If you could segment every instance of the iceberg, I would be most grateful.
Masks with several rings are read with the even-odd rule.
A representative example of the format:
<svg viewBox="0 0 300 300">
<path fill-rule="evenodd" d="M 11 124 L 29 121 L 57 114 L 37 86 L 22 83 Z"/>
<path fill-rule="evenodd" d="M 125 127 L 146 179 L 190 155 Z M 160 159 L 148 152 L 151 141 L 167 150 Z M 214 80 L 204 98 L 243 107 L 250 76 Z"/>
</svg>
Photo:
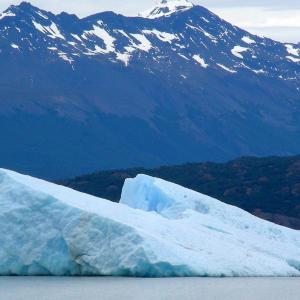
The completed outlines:
<svg viewBox="0 0 300 300">
<path fill-rule="evenodd" d="M 11 171 L 0 169 L 0 275 L 79 275 L 159 277 L 182 276 L 300 276 L 300 233 L 259 219 L 237 208 L 169 182 L 144 175 L 139 175 L 135 178 L 126 180 L 119 204 L 85 194 L 38 179 Z"/>
</svg>

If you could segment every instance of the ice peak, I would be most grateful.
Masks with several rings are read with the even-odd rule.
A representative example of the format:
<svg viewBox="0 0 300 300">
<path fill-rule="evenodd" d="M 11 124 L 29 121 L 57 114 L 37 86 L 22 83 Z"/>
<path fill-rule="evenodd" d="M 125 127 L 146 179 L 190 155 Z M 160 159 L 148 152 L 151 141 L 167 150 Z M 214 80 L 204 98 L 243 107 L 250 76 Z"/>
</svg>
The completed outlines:
<svg viewBox="0 0 300 300">
<path fill-rule="evenodd" d="M 170 15 L 177 12 L 182 11 L 188 10 L 194 6 L 189 0 L 159 0 L 156 6 L 155 7 L 140 14 L 140 16 L 147 18 L 151 18 L 152 19 Z"/>
<path fill-rule="evenodd" d="M 300 232 L 264 221 L 238 208 L 228 205 L 217 200 L 158 178 L 140 175 L 133 179 L 126 179 L 122 193 L 122 198 L 119 204 L 78 192 L 65 187 L 7 170 L 0 169 L 0 275 L 36 276 L 40 275 L 57 276 L 117 276 L 146 277 L 234 277 L 272 277 L 277 276 L 300 277 Z M 20 231 L 26 233 L 20 238 Z"/>
</svg>

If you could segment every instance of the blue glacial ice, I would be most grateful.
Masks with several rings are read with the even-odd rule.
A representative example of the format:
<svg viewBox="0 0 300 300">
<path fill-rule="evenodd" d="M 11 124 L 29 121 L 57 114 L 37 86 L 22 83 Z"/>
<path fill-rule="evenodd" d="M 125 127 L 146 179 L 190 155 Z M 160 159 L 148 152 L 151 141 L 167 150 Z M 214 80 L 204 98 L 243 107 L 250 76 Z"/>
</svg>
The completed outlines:
<svg viewBox="0 0 300 300">
<path fill-rule="evenodd" d="M 143 175 L 125 181 L 120 205 L 44 181 L 10 171 L 0 169 L 0 275 L 103 275 L 157 277 L 174 276 L 300 276 L 300 233 L 257 218 L 237 208 L 163 180 Z"/>
</svg>

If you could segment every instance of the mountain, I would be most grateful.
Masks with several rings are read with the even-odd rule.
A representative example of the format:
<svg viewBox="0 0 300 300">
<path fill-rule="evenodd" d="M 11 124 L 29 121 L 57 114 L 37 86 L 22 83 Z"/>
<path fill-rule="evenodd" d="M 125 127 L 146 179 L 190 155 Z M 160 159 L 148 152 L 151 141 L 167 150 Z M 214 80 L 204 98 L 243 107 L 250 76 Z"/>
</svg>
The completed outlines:
<svg viewBox="0 0 300 300">
<path fill-rule="evenodd" d="M 211 163 L 189 164 L 177 166 L 171 166 L 154 169 L 144 169 L 142 168 L 101 172 L 79 177 L 72 179 L 60 181 L 59 183 L 76 190 L 114 201 L 119 201 L 123 185 L 126 178 L 131 178 L 141 173 L 165 179 L 183 186 L 218 199 L 228 204 L 239 207 L 259 217 L 281 225 L 300 230 L 300 156 L 295 157 L 271 157 L 261 158 L 247 157 L 234 160 L 224 164 Z"/>
<path fill-rule="evenodd" d="M 113 276 L 152 277 L 175 277 L 192 276 L 215 277 L 276 276 L 300 276 L 300 232 L 270 223 L 253 216 L 240 209 L 172 183 L 156 178 L 140 175 L 125 182 L 120 203 L 117 204 L 41 180 L 6 170 L 0 169 L 0 275 Z"/>
<path fill-rule="evenodd" d="M 223 161 L 242 155 L 287 155 L 300 153 L 300 45 L 286 44 L 253 35 L 223 20 L 203 7 L 192 4 L 184 0 L 164 1 L 138 17 L 127 17 L 111 12 L 104 12 L 81 19 L 65 12 L 57 15 L 39 9 L 26 2 L 10 7 L 0 15 L 0 134 L 2 142 L 0 149 L 0 166 L 46 178 L 64 178 L 103 169 L 122 168 L 137 166 L 152 167 L 164 164 L 174 164 L 197 161 Z"/>
</svg>

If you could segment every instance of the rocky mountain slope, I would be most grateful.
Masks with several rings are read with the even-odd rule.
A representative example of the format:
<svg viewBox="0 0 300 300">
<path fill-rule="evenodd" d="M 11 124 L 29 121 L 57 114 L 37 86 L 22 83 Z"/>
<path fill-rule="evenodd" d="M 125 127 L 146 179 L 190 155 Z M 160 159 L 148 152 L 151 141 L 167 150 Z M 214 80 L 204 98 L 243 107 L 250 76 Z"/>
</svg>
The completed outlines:
<svg viewBox="0 0 300 300">
<path fill-rule="evenodd" d="M 253 35 L 223 20 L 206 9 L 183 0 L 164 1 L 138 17 L 127 17 L 110 12 L 99 13 L 82 19 L 67 13 L 55 15 L 24 2 L 17 6 L 11 6 L 0 15 L 0 92 L 0 166 L 48 178 L 59 178 L 77 175 L 100 169 L 140 166 L 151 167 L 157 165 L 209 160 L 221 161 L 242 155 L 296 154 L 300 152 L 300 45 L 286 44 Z"/>
</svg>

